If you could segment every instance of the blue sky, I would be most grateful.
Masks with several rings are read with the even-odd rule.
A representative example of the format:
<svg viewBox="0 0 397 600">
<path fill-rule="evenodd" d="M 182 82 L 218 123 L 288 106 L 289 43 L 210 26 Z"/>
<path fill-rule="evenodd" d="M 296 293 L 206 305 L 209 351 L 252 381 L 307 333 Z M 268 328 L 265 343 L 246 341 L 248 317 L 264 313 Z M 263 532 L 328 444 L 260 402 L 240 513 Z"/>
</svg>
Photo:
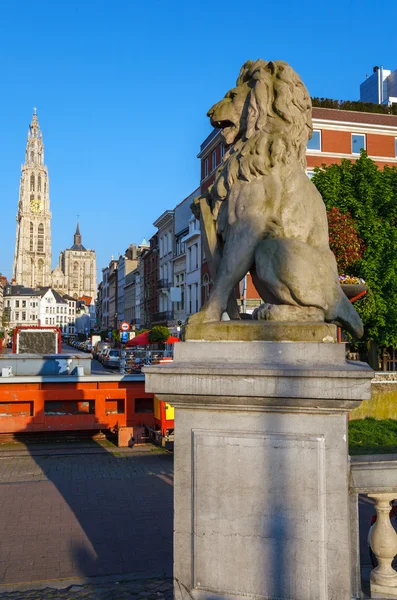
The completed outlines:
<svg viewBox="0 0 397 600">
<path fill-rule="evenodd" d="M 311 95 L 345 99 L 358 99 L 360 83 L 376 64 L 393 69 L 397 68 L 394 31 L 384 26 L 396 22 L 397 8 L 393 3 L 350 0 L 339 2 L 285 1 L 280 3 L 263 0 L 217 2 L 205 0 L 136 2 L 132 0 L 16 0 L 3 3 L 0 16 L 0 69 L 1 77 L 0 112 L 0 196 L 2 211 L 0 271 L 10 278 L 15 242 L 15 228 L 20 172 L 32 110 L 36 105 L 44 139 L 51 193 L 53 262 L 55 266 L 60 250 L 71 246 L 78 213 L 84 245 L 97 251 L 97 277 L 112 256 L 124 252 L 129 243 L 138 242 L 154 233 L 153 222 L 165 209 L 171 209 L 197 187 L 199 182 L 199 162 L 196 158 L 200 144 L 211 130 L 205 113 L 234 83 L 241 65 L 246 59 L 285 59 L 299 72 Z"/>
</svg>

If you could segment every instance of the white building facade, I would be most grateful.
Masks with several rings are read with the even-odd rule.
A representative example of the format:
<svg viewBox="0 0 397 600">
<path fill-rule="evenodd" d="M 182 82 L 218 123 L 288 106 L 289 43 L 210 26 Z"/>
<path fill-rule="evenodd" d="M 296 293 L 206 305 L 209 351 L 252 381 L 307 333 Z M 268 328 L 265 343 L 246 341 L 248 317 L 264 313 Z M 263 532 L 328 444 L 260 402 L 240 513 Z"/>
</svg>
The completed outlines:
<svg viewBox="0 0 397 600">
<path fill-rule="evenodd" d="M 4 291 L 4 306 L 7 317 L 6 327 L 11 329 L 17 326 L 23 326 L 52 325 L 60 327 L 63 333 L 73 334 L 75 329 L 75 299 L 60 295 L 56 290 L 49 288 L 43 288 L 39 290 L 6 284 Z"/>
<path fill-rule="evenodd" d="M 200 222 L 192 214 L 189 221 L 189 232 L 182 240 L 186 247 L 186 317 L 199 311 L 201 307 L 201 241 Z"/>
<path fill-rule="evenodd" d="M 159 277 L 157 286 L 158 296 L 158 307 L 159 313 L 152 316 L 152 324 L 161 324 L 170 326 L 174 325 L 173 306 L 170 289 L 173 285 L 173 266 L 174 244 L 174 210 L 167 210 L 152 224 L 158 228 L 159 262 Z"/>
</svg>

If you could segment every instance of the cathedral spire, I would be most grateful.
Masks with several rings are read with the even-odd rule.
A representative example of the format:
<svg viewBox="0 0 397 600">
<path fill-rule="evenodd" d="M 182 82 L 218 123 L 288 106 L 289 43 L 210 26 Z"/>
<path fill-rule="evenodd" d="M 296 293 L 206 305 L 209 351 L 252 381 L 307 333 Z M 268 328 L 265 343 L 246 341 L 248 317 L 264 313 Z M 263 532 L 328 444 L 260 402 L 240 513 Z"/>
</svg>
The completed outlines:
<svg viewBox="0 0 397 600">
<path fill-rule="evenodd" d="M 82 243 L 82 237 L 80 233 L 79 222 L 78 220 L 77 222 L 76 231 L 74 235 L 74 244 L 78 244 L 81 245 Z"/>
<path fill-rule="evenodd" d="M 75 234 L 74 235 L 74 243 L 71 249 L 71 250 L 86 251 L 86 248 L 83 246 L 82 241 L 82 236 L 80 232 L 79 221 L 77 221 L 76 230 Z"/>
<path fill-rule="evenodd" d="M 34 108 L 31 122 L 29 126 L 28 135 L 28 139 L 26 149 L 26 158 L 25 162 L 28 164 L 34 164 L 40 166 L 44 165 L 44 146 L 42 138 L 42 134 L 38 120 L 37 114 L 36 110 L 38 109 Z"/>
</svg>

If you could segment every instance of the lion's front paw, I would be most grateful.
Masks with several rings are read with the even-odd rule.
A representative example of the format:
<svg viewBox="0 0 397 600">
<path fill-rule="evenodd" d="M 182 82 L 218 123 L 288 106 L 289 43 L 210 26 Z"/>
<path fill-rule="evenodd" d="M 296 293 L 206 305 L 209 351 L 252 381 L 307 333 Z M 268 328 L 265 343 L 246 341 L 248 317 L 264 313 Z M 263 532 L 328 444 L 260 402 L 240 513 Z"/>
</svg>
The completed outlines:
<svg viewBox="0 0 397 600">
<path fill-rule="evenodd" d="M 188 319 L 187 324 L 190 325 L 197 325 L 205 323 L 212 322 L 220 321 L 221 315 L 218 311 L 204 308 L 200 311 L 191 315 Z"/>
<path fill-rule="evenodd" d="M 283 230 L 281 220 L 274 216 L 266 223 L 266 228 L 265 237 L 275 238 L 279 238 L 283 237 Z"/>
</svg>

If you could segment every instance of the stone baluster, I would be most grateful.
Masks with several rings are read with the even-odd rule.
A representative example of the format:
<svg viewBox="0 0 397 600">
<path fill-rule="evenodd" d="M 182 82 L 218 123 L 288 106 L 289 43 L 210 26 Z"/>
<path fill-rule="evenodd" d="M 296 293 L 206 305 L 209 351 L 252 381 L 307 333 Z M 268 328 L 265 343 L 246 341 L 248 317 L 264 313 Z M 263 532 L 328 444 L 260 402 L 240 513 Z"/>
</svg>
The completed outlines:
<svg viewBox="0 0 397 600">
<path fill-rule="evenodd" d="M 369 497 L 374 498 L 376 502 L 375 506 L 377 514 L 377 519 L 370 535 L 370 544 L 378 562 L 378 566 L 372 570 L 370 577 L 371 592 L 371 596 L 374 597 L 384 594 L 397 598 L 397 572 L 392 566 L 393 559 L 397 552 L 397 535 L 390 521 L 390 502 L 396 498 L 396 492 L 392 493 L 383 493 L 369 494 Z"/>
</svg>

